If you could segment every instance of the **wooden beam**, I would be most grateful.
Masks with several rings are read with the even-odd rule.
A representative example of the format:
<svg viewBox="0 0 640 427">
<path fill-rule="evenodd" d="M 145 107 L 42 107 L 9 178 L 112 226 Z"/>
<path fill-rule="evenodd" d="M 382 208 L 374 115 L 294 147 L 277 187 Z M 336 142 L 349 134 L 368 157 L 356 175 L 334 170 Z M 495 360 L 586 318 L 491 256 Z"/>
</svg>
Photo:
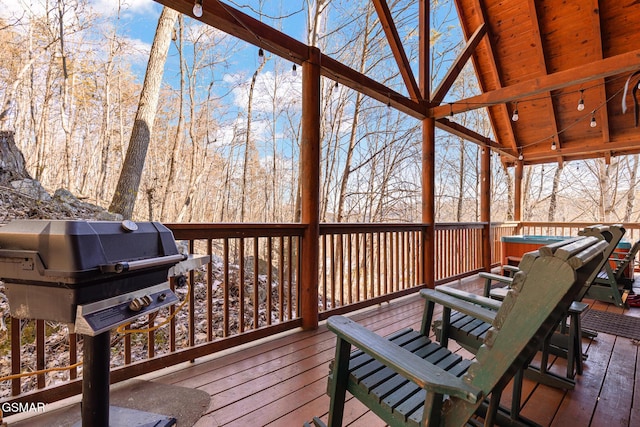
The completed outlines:
<svg viewBox="0 0 640 427">
<path fill-rule="evenodd" d="M 422 122 L 422 142 L 421 146 L 422 154 L 421 158 L 422 186 L 421 209 L 422 221 L 425 226 L 422 238 L 422 282 L 429 288 L 435 287 L 435 169 L 435 120 L 426 117 Z M 419 0 L 419 15 L 418 19 L 419 25 L 419 84 L 423 99 L 430 99 L 430 19 L 430 0 Z"/>
<path fill-rule="evenodd" d="M 482 23 L 471 36 L 467 42 L 465 47 L 436 89 L 431 99 L 432 105 L 439 105 L 442 101 L 455 81 L 480 42 L 487 33 L 487 28 L 485 23 Z"/>
<path fill-rule="evenodd" d="M 640 48 L 632 51 L 582 65 L 569 69 L 521 82 L 502 88 L 491 91 L 455 102 L 452 106 L 453 113 L 457 114 L 476 109 L 518 100 L 537 95 L 541 93 L 564 88 L 568 86 L 581 84 L 615 75 L 640 70 Z M 448 105 L 431 108 L 429 115 L 435 118 L 443 118 L 450 114 L 450 107 Z"/>
<path fill-rule="evenodd" d="M 422 96 L 422 99 L 430 99 L 431 88 L 430 53 L 430 0 L 419 0 L 419 47 L 419 85 Z"/>
<path fill-rule="evenodd" d="M 496 49 L 490 36 L 486 38 L 487 54 L 491 60 L 490 63 L 491 71 L 495 79 L 495 85 L 499 88 L 503 88 L 502 77 L 499 68 L 496 62 Z M 498 128 L 495 118 L 504 115 L 511 117 L 506 104 L 500 104 L 495 108 L 498 112 L 489 109 L 487 113 L 491 126 L 495 133 Z M 509 146 L 515 152 L 519 149 L 513 132 L 513 128 L 509 126 L 506 130 L 507 135 L 501 140 L 501 145 L 506 147 Z M 473 0 L 473 8 L 478 11 L 479 17 L 482 25 L 487 25 L 488 19 L 486 10 L 481 4 L 480 0 Z M 478 83 L 483 93 L 488 91 L 486 84 L 483 80 L 479 78 L 478 72 L 479 68 L 477 58 L 473 55 L 471 58 L 478 77 Z M 466 20 L 462 19 L 463 30 L 465 34 L 470 34 L 472 29 L 465 27 Z M 455 0 L 456 7 L 458 11 L 462 10 L 461 0 Z M 452 106 L 449 110 L 453 111 Z"/>
<path fill-rule="evenodd" d="M 154 0 L 159 3 L 171 8 L 251 44 L 262 48 L 274 54 L 297 64 L 301 64 L 309 59 L 309 46 L 265 24 L 218 0 L 208 0 L 203 3 L 203 16 L 199 18 L 194 18 L 192 12 L 193 0 Z M 426 117 L 426 106 L 407 97 L 327 56 L 321 54 L 321 74 L 383 103 L 388 104 L 400 111 L 420 120 Z"/>
<path fill-rule="evenodd" d="M 537 49 L 538 66 L 545 76 L 548 74 L 547 62 L 542 38 L 540 32 L 540 23 L 538 17 L 535 0 L 529 0 L 528 4 L 530 17 L 532 22 L 533 35 Z M 557 141 L 558 147 L 561 147 L 561 142 L 560 137 L 558 134 L 558 124 L 551 92 L 544 93 L 544 98 L 543 100 L 547 109 L 546 115 L 548 118 L 552 130 L 551 134 L 558 135 Z"/>
<path fill-rule="evenodd" d="M 320 51 L 316 48 L 310 48 L 310 59 L 302 68 L 302 104 L 301 161 L 300 179 L 301 183 L 301 222 L 307 226 L 303 234 L 302 251 L 304 258 L 301 268 L 301 303 L 302 325 L 304 329 L 316 329 L 318 325 L 318 292 L 319 238 L 320 163 L 320 112 Z"/>
<path fill-rule="evenodd" d="M 525 159 L 526 164 L 556 163 L 559 155 L 563 157 L 565 161 L 572 160 L 582 157 L 587 158 L 604 157 L 609 153 L 614 156 L 624 154 L 633 154 L 640 153 L 640 145 L 638 145 L 638 139 L 631 136 L 614 140 L 604 145 L 599 141 L 590 140 L 585 141 L 581 144 L 576 144 L 553 151 L 542 150 L 527 153 Z"/>
<path fill-rule="evenodd" d="M 435 288 L 435 188 L 436 184 L 435 177 L 435 120 L 426 117 L 422 122 L 422 222 L 426 225 L 423 238 L 423 279 L 428 288 Z"/>
<path fill-rule="evenodd" d="M 607 99 L 604 77 L 599 83 L 601 84 L 597 90 L 599 101 L 598 105 L 605 105 L 605 108 L 600 108 L 596 114 L 598 126 L 602 135 L 602 141 L 606 143 L 610 142 L 610 136 L 608 110 L 606 107 Z M 602 30 L 600 20 L 600 13 L 598 12 L 600 8 L 599 4 L 601 0 L 591 0 L 591 6 L 590 10 L 595 12 L 591 12 L 592 20 L 592 24 L 594 36 L 592 39 L 591 43 L 595 48 L 596 52 L 600 55 L 600 59 L 604 56 L 602 44 Z"/>
<path fill-rule="evenodd" d="M 514 221 L 522 221 L 522 190 L 523 172 L 524 166 L 523 161 L 519 160 L 515 162 L 514 185 Z"/>
<path fill-rule="evenodd" d="M 518 153 L 514 153 L 498 144 L 497 142 L 457 123 L 444 118 L 436 120 L 436 127 L 440 129 L 448 132 L 468 141 L 484 147 L 490 148 L 510 160 L 514 160 L 518 157 Z"/>
<path fill-rule="evenodd" d="M 369 78 L 353 69 L 326 55 L 322 55 L 321 60 L 321 71 L 323 75 L 333 79 L 340 83 L 379 101 L 385 105 L 390 104 L 394 108 L 402 112 L 420 120 L 426 116 L 426 106 L 416 102 L 374 80 Z"/>
<path fill-rule="evenodd" d="M 374 5 L 388 42 L 397 64 L 402 77 L 406 86 L 411 99 L 417 102 L 421 101 L 420 91 L 413 74 L 407 57 L 390 12 L 387 2 L 384 0 L 373 0 Z"/>
<path fill-rule="evenodd" d="M 491 208 L 491 151 L 486 148 L 482 150 L 481 159 L 481 190 L 480 194 L 481 200 L 480 219 L 484 224 L 482 235 L 482 265 L 485 271 L 490 272 L 491 270 L 491 253 L 492 243 L 490 238 L 491 214 L 490 216 Z"/>
</svg>

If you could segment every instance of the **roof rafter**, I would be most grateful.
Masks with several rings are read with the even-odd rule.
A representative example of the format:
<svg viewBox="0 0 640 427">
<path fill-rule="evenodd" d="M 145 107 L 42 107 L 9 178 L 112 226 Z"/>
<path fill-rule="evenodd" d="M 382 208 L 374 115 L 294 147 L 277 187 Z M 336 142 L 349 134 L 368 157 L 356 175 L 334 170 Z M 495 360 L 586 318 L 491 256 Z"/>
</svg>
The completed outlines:
<svg viewBox="0 0 640 427">
<path fill-rule="evenodd" d="M 456 114 L 480 108 L 502 104 L 573 85 L 581 84 L 619 74 L 640 70 L 640 49 L 631 51 L 589 63 L 588 67 L 583 65 L 525 81 L 454 102 L 450 109 L 449 105 L 430 108 L 430 117 L 441 118 L 448 116 L 452 111 Z"/>
<path fill-rule="evenodd" d="M 604 57 L 603 52 L 601 34 L 600 13 L 592 13 L 592 23 L 594 34 L 598 37 L 594 37 L 593 42 L 596 51 L 600 58 Z M 610 142 L 609 121 L 607 107 L 598 109 L 600 120 L 598 120 L 602 135 L 602 139 L 604 143 Z M 601 100 L 601 104 L 606 106 L 607 96 L 604 83 L 604 79 L 600 79 L 600 83 L 602 84 L 598 90 L 598 96 Z M 591 10 L 599 10 L 599 0 L 592 0 Z"/>
<path fill-rule="evenodd" d="M 485 37 L 485 41 L 491 60 L 490 66 L 493 72 L 496 82 L 496 86 L 500 88 L 503 87 L 502 77 L 496 62 L 495 47 L 491 37 Z M 473 0 L 473 6 L 478 12 L 481 21 L 481 25 L 488 26 L 488 21 L 485 8 L 481 4 L 480 0 Z M 515 154 L 519 151 L 513 130 L 509 125 L 508 132 L 508 143 Z M 487 113 L 492 129 L 497 129 L 496 122 L 496 114 L 489 111 Z M 500 110 L 500 114 L 510 115 L 506 104 L 502 104 L 495 107 L 496 109 Z M 471 34 L 471 29 L 466 26 L 464 20 L 461 23 L 465 34 Z M 478 76 L 478 83 L 483 93 L 487 91 L 484 83 Z M 478 62 L 476 57 L 472 55 L 472 60 L 477 74 Z M 460 0 L 456 0 L 456 8 L 460 11 Z M 450 106 L 450 114 L 454 113 L 453 106 Z M 503 146 L 506 146 L 503 141 Z"/>
<path fill-rule="evenodd" d="M 468 60 L 472 55 L 475 49 L 479 43 L 487 33 L 487 28 L 485 23 L 482 23 L 471 36 L 467 42 L 465 47 L 436 89 L 431 99 L 431 103 L 434 105 L 439 105 L 442 101 L 466 64 Z"/>
<path fill-rule="evenodd" d="M 548 74 L 547 61 L 545 57 L 545 53 L 540 28 L 540 23 L 537 12 L 535 0 L 528 0 L 530 15 L 532 23 L 533 35 L 536 39 L 537 55 L 539 59 L 538 64 L 541 70 L 543 70 L 545 75 Z M 549 120 L 553 135 L 558 135 L 558 123 L 555 112 L 555 108 L 550 90 L 544 94 L 545 96 L 545 103 L 547 104 Z M 556 142 L 558 147 L 561 147 L 561 142 L 559 136 Z"/>
<path fill-rule="evenodd" d="M 515 156 L 511 153 L 506 151 L 496 142 L 487 137 L 467 128 L 460 124 L 449 120 L 445 118 L 436 119 L 436 127 L 442 130 L 444 130 L 459 137 L 471 142 L 494 150 L 505 156 L 511 160 L 515 160 L 517 156 Z"/>
<path fill-rule="evenodd" d="M 418 102 L 422 100 L 418 86 L 412 71 L 392 16 L 387 3 L 385 0 L 373 0 L 374 5 L 388 42 L 398 66 L 402 77 L 412 100 Z"/>
</svg>

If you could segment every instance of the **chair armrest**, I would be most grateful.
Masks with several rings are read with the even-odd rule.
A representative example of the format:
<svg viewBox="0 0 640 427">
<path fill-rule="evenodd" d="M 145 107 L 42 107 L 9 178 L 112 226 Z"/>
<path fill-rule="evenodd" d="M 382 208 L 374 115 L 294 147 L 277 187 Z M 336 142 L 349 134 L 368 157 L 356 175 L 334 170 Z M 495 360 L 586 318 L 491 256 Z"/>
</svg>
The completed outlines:
<svg viewBox="0 0 640 427">
<path fill-rule="evenodd" d="M 484 290 L 484 296 L 489 298 L 491 289 L 491 284 L 493 281 L 497 281 L 506 285 L 506 286 L 510 286 L 513 282 L 513 278 L 505 276 L 492 273 L 484 272 L 479 273 L 479 277 L 485 279 Z"/>
<path fill-rule="evenodd" d="M 339 338 L 348 342 L 376 359 L 399 374 L 415 383 L 423 389 L 437 393 L 453 396 L 474 404 L 482 397 L 482 391 L 456 376 L 426 361 L 420 357 L 380 336 L 344 316 L 331 316 L 327 322 L 328 328 L 335 333 Z"/>
<path fill-rule="evenodd" d="M 495 281 L 503 283 L 508 286 L 512 284 L 513 282 L 513 278 L 493 273 L 481 272 L 480 274 L 479 272 L 479 277 L 493 281 Z"/>
<path fill-rule="evenodd" d="M 472 293 L 455 288 L 450 287 L 445 285 L 440 285 L 435 287 L 436 291 L 442 292 L 454 297 L 476 304 L 489 309 L 497 311 L 501 307 L 502 303 L 494 299 L 488 298 L 487 297 Z"/>
<path fill-rule="evenodd" d="M 492 323 L 496 315 L 496 311 L 481 307 L 479 305 L 465 301 L 453 296 L 448 295 L 443 292 L 432 289 L 424 289 L 420 291 L 421 296 L 427 300 L 457 311 L 488 323 Z"/>
<path fill-rule="evenodd" d="M 506 277 L 512 277 L 516 272 L 520 271 L 519 267 L 517 266 L 507 264 L 502 266 L 502 269 L 510 274 L 511 275 Z"/>
</svg>

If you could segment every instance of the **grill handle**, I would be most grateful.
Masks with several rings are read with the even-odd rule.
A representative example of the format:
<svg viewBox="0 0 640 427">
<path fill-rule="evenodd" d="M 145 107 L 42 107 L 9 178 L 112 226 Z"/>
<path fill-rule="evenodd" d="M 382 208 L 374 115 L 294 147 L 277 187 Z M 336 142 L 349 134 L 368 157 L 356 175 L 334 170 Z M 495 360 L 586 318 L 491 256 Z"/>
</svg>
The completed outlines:
<svg viewBox="0 0 640 427">
<path fill-rule="evenodd" d="M 112 264 L 105 264 L 100 266 L 100 271 L 103 273 L 119 273 L 166 265 L 171 264 L 175 264 L 186 259 L 186 255 L 181 254 L 150 258 L 142 260 L 124 262 L 120 262 Z"/>
</svg>

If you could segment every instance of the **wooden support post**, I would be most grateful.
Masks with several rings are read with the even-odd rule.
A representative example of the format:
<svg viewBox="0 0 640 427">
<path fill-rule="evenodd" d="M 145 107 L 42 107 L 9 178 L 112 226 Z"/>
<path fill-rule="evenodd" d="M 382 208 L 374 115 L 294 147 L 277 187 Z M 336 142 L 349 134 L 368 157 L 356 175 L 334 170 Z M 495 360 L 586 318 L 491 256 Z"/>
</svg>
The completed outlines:
<svg viewBox="0 0 640 427">
<path fill-rule="evenodd" d="M 302 256 L 304 260 L 301 264 L 300 281 L 302 325 L 305 330 L 316 329 L 318 325 L 318 292 L 319 222 L 320 138 L 320 50 L 315 47 L 309 47 L 309 60 L 304 63 L 302 69 L 302 120 L 301 143 L 301 222 L 307 226 L 304 233 L 302 243 Z"/>
<path fill-rule="evenodd" d="M 514 220 L 519 222 L 522 221 L 522 190 L 523 168 L 523 161 L 518 160 L 515 165 L 514 187 Z"/>
<path fill-rule="evenodd" d="M 424 230 L 423 257 L 423 282 L 430 288 L 435 287 L 435 120 L 428 118 L 423 120 L 422 167 L 422 222 L 427 225 Z"/>
<path fill-rule="evenodd" d="M 482 236 L 482 265 L 485 271 L 491 271 L 491 252 L 492 248 L 491 233 L 491 218 L 490 214 L 491 200 L 491 151 L 487 148 L 483 148 L 481 158 L 481 191 L 480 195 L 481 199 L 481 220 L 484 224 Z"/>
<path fill-rule="evenodd" d="M 422 221 L 425 226 L 423 233 L 423 246 L 422 273 L 421 282 L 431 289 L 435 286 L 435 120 L 431 118 L 425 118 L 422 123 L 422 216 Z M 421 102 L 429 100 L 431 95 L 430 52 L 430 2 L 426 0 L 420 0 L 419 5 L 419 85 L 422 98 Z"/>
</svg>

